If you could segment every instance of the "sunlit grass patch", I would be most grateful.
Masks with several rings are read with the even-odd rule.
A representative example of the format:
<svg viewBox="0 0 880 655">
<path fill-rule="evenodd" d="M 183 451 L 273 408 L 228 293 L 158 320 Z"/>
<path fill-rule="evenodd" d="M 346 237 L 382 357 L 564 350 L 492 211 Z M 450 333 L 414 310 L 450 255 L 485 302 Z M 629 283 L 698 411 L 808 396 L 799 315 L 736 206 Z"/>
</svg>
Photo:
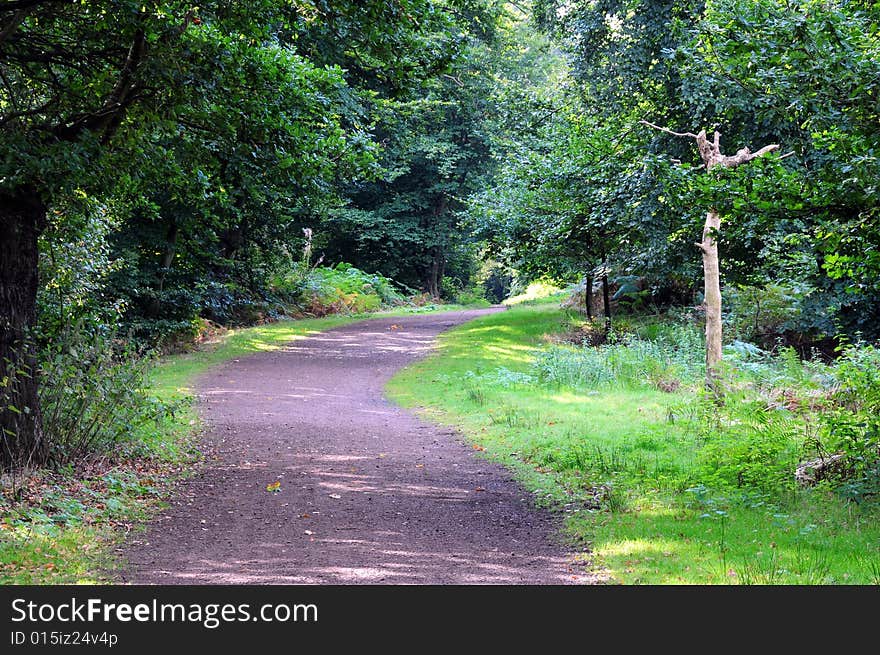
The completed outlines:
<svg viewBox="0 0 880 655">
<path fill-rule="evenodd" d="M 536 503 L 564 512 L 567 537 L 591 548 L 593 563 L 609 572 L 613 580 L 629 584 L 880 584 L 880 512 L 875 502 L 853 503 L 826 489 L 798 490 L 772 481 L 771 490 L 734 485 L 710 464 L 729 450 L 743 459 L 730 465 L 744 467 L 770 443 L 759 432 L 763 424 L 769 431 L 788 421 L 784 412 L 758 416 L 750 427 L 747 405 L 740 411 L 737 396 L 731 398 L 733 412 L 716 431 L 704 421 L 698 383 L 663 391 L 641 374 L 639 357 L 627 359 L 635 352 L 651 356 L 662 365 L 679 357 L 679 370 L 689 371 L 694 355 L 676 351 L 677 334 L 694 347 L 685 329 L 634 324 L 633 331 L 661 337 L 658 348 L 638 343 L 635 351 L 622 353 L 615 383 L 570 385 L 544 382 L 534 361 L 554 345 L 541 337 L 564 329 L 565 315 L 550 303 L 518 306 L 480 319 L 441 335 L 438 353 L 404 370 L 389 382 L 388 393 L 403 405 L 421 409 L 429 419 L 458 427 L 479 447 L 477 454 L 505 464 L 532 495 Z M 754 447 L 725 441 L 735 439 L 737 424 L 754 436 Z M 734 469 L 760 473 L 761 459 L 750 469 Z"/>
</svg>

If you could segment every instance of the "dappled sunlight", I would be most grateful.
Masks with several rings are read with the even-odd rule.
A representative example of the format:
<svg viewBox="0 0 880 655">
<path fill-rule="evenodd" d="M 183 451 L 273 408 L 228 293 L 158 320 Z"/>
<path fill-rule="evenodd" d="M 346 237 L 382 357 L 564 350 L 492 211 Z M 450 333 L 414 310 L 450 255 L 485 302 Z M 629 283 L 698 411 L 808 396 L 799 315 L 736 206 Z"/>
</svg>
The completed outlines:
<svg viewBox="0 0 880 655">
<path fill-rule="evenodd" d="M 487 332 L 492 333 L 506 333 L 510 334 L 515 332 L 514 328 L 510 326 L 501 324 L 493 323 L 494 324 L 463 328 L 459 329 L 458 334 L 463 335 L 483 334 Z"/>
<path fill-rule="evenodd" d="M 277 351 L 286 347 L 289 343 L 304 340 L 312 336 L 320 333 L 317 331 L 308 331 L 304 333 L 293 333 L 265 335 L 267 337 L 271 336 L 271 340 L 267 338 L 259 338 L 258 335 L 244 339 L 237 339 L 234 345 L 245 347 L 248 351 L 265 352 Z"/>
<path fill-rule="evenodd" d="M 301 472 L 319 480 L 318 486 L 329 491 L 338 492 L 390 494 L 396 496 L 420 497 L 434 500 L 453 501 L 459 501 L 469 498 L 472 494 L 472 490 L 426 483 L 388 481 L 385 477 L 358 473 L 330 471 L 321 468 L 311 467 Z"/>
<path fill-rule="evenodd" d="M 524 363 L 528 363 L 532 361 L 533 357 L 528 354 L 523 354 L 523 350 L 527 352 L 531 349 L 515 346 L 508 346 L 502 347 L 489 345 L 484 348 L 491 354 L 502 356 L 500 358 L 507 361 L 512 361 Z"/>
<path fill-rule="evenodd" d="M 194 557 L 188 559 L 188 571 L 157 570 L 166 583 L 250 584 L 424 584 L 424 580 L 443 580 L 466 584 L 523 584 L 522 565 L 556 571 L 555 584 L 597 581 L 597 576 L 586 573 L 582 567 L 565 558 L 524 553 L 512 559 L 507 551 L 486 550 L 479 553 L 431 548 L 413 544 L 402 548 L 388 548 L 388 534 L 373 533 L 371 539 L 339 539 L 332 537 L 311 537 L 324 551 L 334 553 L 333 559 L 346 565 L 310 565 L 308 560 L 293 567 L 288 554 L 298 546 L 269 542 L 253 543 L 253 557 L 236 559 L 213 559 Z"/>
<path fill-rule="evenodd" d="M 398 332 L 376 331 L 377 332 L 341 333 L 328 332 L 309 339 L 308 343 L 289 345 L 284 348 L 285 353 L 318 354 L 323 357 L 350 358 L 364 358 L 372 356 L 376 351 L 382 352 L 419 353 L 431 350 L 435 342 L 433 336 L 415 336 L 410 332 L 402 331 Z"/>
<path fill-rule="evenodd" d="M 320 457 L 321 461 L 330 462 L 356 462 L 369 460 L 371 461 L 375 459 L 375 455 L 362 455 L 340 454 L 325 454 Z M 314 458 L 309 457 L 310 460 Z"/>
<path fill-rule="evenodd" d="M 594 404 L 603 400 L 599 393 L 589 395 L 582 393 L 578 394 L 571 392 L 563 392 L 550 395 L 543 396 L 544 399 L 555 403 L 564 405 L 587 404 Z"/>
<path fill-rule="evenodd" d="M 400 321 L 373 329 L 329 332 L 285 345 L 282 356 L 243 358 L 220 371 L 205 395 L 214 420 L 227 423 L 219 441 L 232 446 L 233 461 L 211 463 L 220 476 L 191 483 L 191 490 L 213 499 L 207 511 L 192 512 L 189 501 L 180 507 L 176 520 L 182 524 L 173 540 L 176 564 L 155 556 L 160 530 L 144 550 L 152 571 L 149 579 L 163 583 L 289 584 L 436 583 L 481 584 L 559 584 L 597 581 L 597 577 L 563 547 L 547 539 L 555 524 L 550 517 L 529 507 L 528 494 L 455 441 L 452 433 L 438 431 L 389 405 L 381 395 L 387 369 L 433 349 L 438 323 L 426 321 L 426 328 Z M 497 360 L 527 359 L 529 347 L 501 339 L 492 341 L 490 356 Z M 234 544 L 235 534 L 246 534 L 247 548 Z M 261 415 L 276 410 L 280 418 L 267 422 Z"/>
<path fill-rule="evenodd" d="M 630 539 L 604 544 L 596 548 L 596 553 L 603 557 L 624 556 L 633 557 L 637 556 L 641 557 L 653 555 L 667 557 L 674 555 L 682 547 L 676 542 L 658 538 L 656 539 Z"/>
</svg>

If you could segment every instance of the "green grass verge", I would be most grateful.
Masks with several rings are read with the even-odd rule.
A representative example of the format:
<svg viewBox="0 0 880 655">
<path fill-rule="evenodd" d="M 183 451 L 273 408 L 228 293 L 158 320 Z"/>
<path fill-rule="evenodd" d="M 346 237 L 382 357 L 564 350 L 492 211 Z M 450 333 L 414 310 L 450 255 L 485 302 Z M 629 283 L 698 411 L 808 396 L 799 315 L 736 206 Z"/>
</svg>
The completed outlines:
<svg viewBox="0 0 880 655">
<path fill-rule="evenodd" d="M 343 324 L 365 319 L 460 309 L 459 305 L 432 305 L 420 308 L 401 308 L 385 312 L 344 316 L 336 315 L 318 319 L 286 320 L 244 329 L 229 330 L 219 340 L 197 351 L 163 357 L 151 373 L 150 393 L 163 402 L 176 405 L 176 410 L 159 425 L 142 426 L 137 433 L 135 457 L 111 463 L 95 463 L 55 473 L 41 471 L 19 480 L 5 481 L 20 490 L 20 500 L 13 502 L 7 497 L 0 498 L 0 584 L 27 584 L 96 583 L 112 581 L 114 568 L 118 567 L 113 550 L 130 530 L 140 529 L 151 515 L 164 506 L 175 480 L 192 473 L 200 457 L 194 441 L 200 424 L 193 403 L 192 389 L 195 379 L 216 364 L 253 353 L 278 349 L 286 344 Z"/>
<path fill-rule="evenodd" d="M 821 489 L 772 495 L 744 490 L 714 490 L 701 484 L 698 454 L 701 446 L 686 408 L 693 405 L 695 391 L 686 389 L 667 394 L 648 386 L 592 391 L 551 388 L 528 380 L 535 349 L 543 346 L 542 335 L 564 330 L 564 316 L 555 304 L 542 303 L 520 306 L 473 321 L 441 335 L 437 354 L 405 369 L 388 383 L 389 396 L 404 406 L 415 408 L 431 420 L 460 428 L 483 455 L 508 466 L 539 503 L 564 512 L 566 533 L 574 542 L 590 546 L 592 565 L 607 572 L 613 581 L 634 584 L 880 584 L 880 512 L 875 504 L 855 505 Z"/>
</svg>

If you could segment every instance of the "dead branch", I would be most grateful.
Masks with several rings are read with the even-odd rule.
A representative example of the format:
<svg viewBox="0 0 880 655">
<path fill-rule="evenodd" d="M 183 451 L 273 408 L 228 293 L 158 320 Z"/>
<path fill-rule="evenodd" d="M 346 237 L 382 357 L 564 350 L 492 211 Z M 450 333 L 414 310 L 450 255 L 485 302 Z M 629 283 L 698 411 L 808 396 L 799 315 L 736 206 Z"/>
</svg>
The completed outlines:
<svg viewBox="0 0 880 655">
<path fill-rule="evenodd" d="M 678 132 L 656 125 L 645 120 L 639 120 L 640 123 L 657 130 L 677 137 L 692 138 L 696 140 L 699 152 L 707 170 L 717 166 L 722 166 L 728 168 L 734 168 L 778 149 L 779 144 L 769 144 L 752 153 L 748 147 L 740 149 L 733 155 L 723 155 L 720 150 L 720 133 L 716 130 L 710 143 L 706 131 L 702 130 L 697 134 L 690 132 Z M 790 156 L 794 153 L 787 153 L 783 158 Z"/>
<path fill-rule="evenodd" d="M 640 120 L 639 122 L 654 129 L 664 132 L 677 137 L 687 137 L 696 139 L 698 135 L 688 132 L 681 133 L 673 131 L 667 128 L 660 127 L 645 120 Z"/>
</svg>

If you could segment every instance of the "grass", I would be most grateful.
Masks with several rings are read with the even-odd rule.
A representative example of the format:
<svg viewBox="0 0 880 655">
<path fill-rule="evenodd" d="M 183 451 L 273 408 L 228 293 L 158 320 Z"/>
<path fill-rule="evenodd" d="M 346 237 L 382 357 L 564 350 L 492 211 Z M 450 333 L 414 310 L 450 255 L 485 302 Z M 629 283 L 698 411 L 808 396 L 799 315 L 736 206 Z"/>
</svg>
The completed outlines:
<svg viewBox="0 0 880 655">
<path fill-rule="evenodd" d="M 590 546 L 589 559 L 615 582 L 629 584 L 880 584 L 880 515 L 876 503 L 854 504 L 821 487 L 807 491 L 787 488 L 776 493 L 718 485 L 707 475 L 702 453 L 707 446 L 699 428 L 697 385 L 683 385 L 671 394 L 644 383 L 578 388 L 541 383 L 535 374 L 535 354 L 549 349 L 543 335 L 565 331 L 568 322 L 555 303 L 546 301 L 518 306 L 477 320 L 441 335 L 438 353 L 400 372 L 388 385 L 389 396 L 405 406 L 417 408 L 429 419 L 462 429 L 482 455 L 508 466 L 540 505 L 551 507 L 563 514 L 566 535 L 575 543 Z"/>
<path fill-rule="evenodd" d="M 192 473 L 200 458 L 194 441 L 200 425 L 191 396 L 195 378 L 217 364 L 253 353 L 273 350 L 330 328 L 368 318 L 457 309 L 456 305 L 432 305 L 420 308 L 400 308 L 387 312 L 297 320 L 287 320 L 244 329 L 230 330 L 219 339 L 194 352 L 163 357 L 151 373 L 150 392 L 156 398 L 177 408 L 158 425 L 144 426 L 138 430 L 134 455 L 119 461 L 97 461 L 59 472 L 39 471 L 14 482 L 20 498 L 14 503 L 6 496 L 0 497 L 0 584 L 86 584 L 113 581 L 113 570 L 119 566 L 113 551 L 130 529 L 139 529 L 151 515 L 164 506 L 176 480 Z"/>
</svg>

